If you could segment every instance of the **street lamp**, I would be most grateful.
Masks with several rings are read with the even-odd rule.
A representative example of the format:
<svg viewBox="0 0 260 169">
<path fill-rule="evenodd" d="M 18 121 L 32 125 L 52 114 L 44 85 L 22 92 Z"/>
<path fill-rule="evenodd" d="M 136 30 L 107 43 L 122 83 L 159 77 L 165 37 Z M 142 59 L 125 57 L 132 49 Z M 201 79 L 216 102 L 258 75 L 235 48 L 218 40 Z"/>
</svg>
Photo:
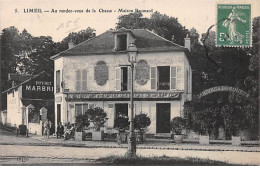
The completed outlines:
<svg viewBox="0 0 260 169">
<path fill-rule="evenodd" d="M 131 69 L 131 96 L 130 94 L 131 108 L 130 125 L 130 134 L 129 138 L 128 147 L 127 155 L 128 157 L 132 157 L 136 156 L 136 140 L 134 132 L 134 110 L 133 95 L 134 91 L 133 90 L 133 86 L 134 76 L 133 78 L 134 63 L 138 62 L 137 61 L 137 59 L 138 53 L 137 48 L 132 42 L 128 47 L 127 53 L 128 59 L 128 61 L 132 64 L 130 65 Z"/>
</svg>

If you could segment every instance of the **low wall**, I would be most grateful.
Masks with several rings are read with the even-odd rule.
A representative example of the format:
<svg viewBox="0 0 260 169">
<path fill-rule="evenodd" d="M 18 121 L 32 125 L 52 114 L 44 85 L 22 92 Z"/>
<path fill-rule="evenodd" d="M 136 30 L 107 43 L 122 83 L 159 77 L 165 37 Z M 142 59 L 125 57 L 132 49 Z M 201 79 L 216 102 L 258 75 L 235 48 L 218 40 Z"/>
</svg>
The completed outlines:
<svg viewBox="0 0 260 169">
<path fill-rule="evenodd" d="M 7 123 L 7 111 L 5 110 L 3 111 L 1 111 L 0 118 L 1 123 L 4 125 L 8 124 Z"/>
<path fill-rule="evenodd" d="M 37 135 L 42 135 L 42 127 L 41 123 L 29 123 L 28 126 L 29 133 L 31 133 Z"/>
<path fill-rule="evenodd" d="M 256 131 L 244 130 L 240 130 L 239 132 L 239 136 L 240 136 L 242 141 L 257 140 L 260 138 L 256 136 L 258 132 Z M 199 134 L 200 136 L 199 132 L 195 132 L 191 130 L 189 131 L 187 131 L 187 133 L 186 138 L 189 139 L 199 139 Z M 225 140 L 225 132 L 223 128 L 219 128 L 219 132 L 217 140 Z M 210 140 L 215 140 L 213 135 L 210 135 Z"/>
</svg>

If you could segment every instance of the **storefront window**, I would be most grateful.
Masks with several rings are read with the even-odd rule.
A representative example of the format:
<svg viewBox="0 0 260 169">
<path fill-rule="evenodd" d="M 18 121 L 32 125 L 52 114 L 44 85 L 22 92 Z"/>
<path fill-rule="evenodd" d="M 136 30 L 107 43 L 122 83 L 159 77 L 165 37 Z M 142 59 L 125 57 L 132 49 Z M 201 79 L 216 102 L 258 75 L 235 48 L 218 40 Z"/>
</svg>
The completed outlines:
<svg viewBox="0 0 260 169">
<path fill-rule="evenodd" d="M 86 112 L 88 108 L 88 104 L 76 104 L 75 107 L 75 111 L 76 113 L 75 114 L 76 116 L 80 114 L 82 114 Z"/>
</svg>

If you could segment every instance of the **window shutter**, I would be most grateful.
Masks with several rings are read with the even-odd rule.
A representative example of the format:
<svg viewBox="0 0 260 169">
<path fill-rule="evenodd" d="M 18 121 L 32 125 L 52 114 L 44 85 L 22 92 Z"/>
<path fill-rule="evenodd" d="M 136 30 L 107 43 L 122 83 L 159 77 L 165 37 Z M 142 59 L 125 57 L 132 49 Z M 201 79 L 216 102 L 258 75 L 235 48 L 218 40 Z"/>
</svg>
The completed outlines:
<svg viewBox="0 0 260 169">
<path fill-rule="evenodd" d="M 157 84 L 156 77 L 156 67 L 151 67 L 151 89 L 156 89 L 157 87 L 156 82 Z"/>
<path fill-rule="evenodd" d="M 177 73 L 176 75 L 177 71 L 176 73 L 176 67 L 171 67 L 171 76 L 170 74 L 171 80 L 170 78 L 171 82 L 171 89 L 176 89 L 176 85 L 177 79 L 176 81 Z"/>
<path fill-rule="evenodd" d="M 116 67 L 115 70 L 115 90 L 117 91 L 121 91 L 121 68 L 120 67 Z"/>
<path fill-rule="evenodd" d="M 76 91 L 80 91 L 81 89 L 81 70 L 77 70 L 76 73 Z"/>
<path fill-rule="evenodd" d="M 87 70 L 85 69 L 83 70 L 82 71 L 82 90 L 87 90 Z"/>
<path fill-rule="evenodd" d="M 128 90 L 131 90 L 132 79 L 131 74 L 131 67 L 128 67 Z"/>
</svg>

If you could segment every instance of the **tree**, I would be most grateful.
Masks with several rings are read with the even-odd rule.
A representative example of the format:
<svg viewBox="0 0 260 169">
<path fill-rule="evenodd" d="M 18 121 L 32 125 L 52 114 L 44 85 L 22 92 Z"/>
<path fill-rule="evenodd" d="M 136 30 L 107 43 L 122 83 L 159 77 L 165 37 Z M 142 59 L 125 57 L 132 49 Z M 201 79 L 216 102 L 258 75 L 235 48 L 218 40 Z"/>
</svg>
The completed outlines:
<svg viewBox="0 0 260 169">
<path fill-rule="evenodd" d="M 143 18 L 143 14 L 140 12 L 134 12 L 136 13 L 131 13 L 127 15 L 120 15 L 118 18 L 119 22 L 117 24 L 116 29 L 119 29 L 123 27 L 129 29 L 138 29 L 147 28 L 149 23 L 149 19 L 145 18 Z"/>
<path fill-rule="evenodd" d="M 76 32 L 68 33 L 70 34 L 66 37 L 60 42 L 56 43 L 56 53 L 58 53 L 68 49 L 68 44 L 71 40 L 75 45 L 79 45 L 78 44 L 83 42 L 96 36 L 95 31 L 95 30 L 89 27 L 87 29 L 79 31 L 80 32 Z"/>
<path fill-rule="evenodd" d="M 178 18 L 172 17 L 170 17 L 164 14 L 161 14 L 157 11 L 152 14 L 151 14 L 150 18 L 143 18 L 143 14 L 139 12 L 131 13 L 127 15 L 122 15 L 118 17 L 119 20 L 117 24 L 116 29 L 119 29 L 123 27 L 127 29 L 149 29 L 147 30 L 153 31 L 160 36 L 161 36 L 170 41 L 172 41 L 178 44 L 183 45 L 184 43 L 184 39 L 188 33 L 189 33 L 187 29 L 179 23 Z"/>
<path fill-rule="evenodd" d="M 27 33 L 25 29 L 22 33 L 23 36 L 21 36 L 17 28 L 13 27 L 6 28 L 2 30 L 1 37 L 1 75 L 2 91 L 3 91 L 10 87 L 10 85 L 12 85 L 7 82 L 8 77 L 8 73 L 15 73 L 20 70 L 19 69 L 19 64 L 20 66 L 23 61 L 23 60 L 26 56 L 26 52 L 24 52 L 29 50 L 29 46 L 28 48 L 27 45 L 26 41 L 31 38 L 31 35 Z"/>
<path fill-rule="evenodd" d="M 253 47 L 248 49 L 217 47 L 215 47 L 215 32 L 212 31 L 208 34 L 204 44 L 208 50 L 208 56 L 215 61 L 217 65 L 211 62 L 206 55 L 205 51 L 202 50 L 203 55 L 201 56 L 197 53 L 201 50 L 191 51 L 192 55 L 191 57 L 193 66 L 193 89 L 195 89 L 194 95 L 210 87 L 225 85 L 237 87 L 245 91 L 249 94 L 249 98 L 240 96 L 234 93 L 222 92 L 211 94 L 199 100 L 193 99 L 190 103 L 186 101 L 184 111 L 192 129 L 201 130 L 205 125 L 208 131 L 212 130 L 216 138 L 218 133 L 217 130 L 219 126 L 224 126 L 226 138 L 230 138 L 233 135 L 237 135 L 239 129 L 249 129 L 255 136 L 260 134 L 258 129 L 259 121 L 259 76 L 259 37 L 260 33 L 259 29 L 260 23 L 260 17 L 258 17 L 253 19 Z M 207 34 L 203 34 L 201 40 L 203 41 Z M 193 58 L 195 53 L 196 59 Z"/>
</svg>

